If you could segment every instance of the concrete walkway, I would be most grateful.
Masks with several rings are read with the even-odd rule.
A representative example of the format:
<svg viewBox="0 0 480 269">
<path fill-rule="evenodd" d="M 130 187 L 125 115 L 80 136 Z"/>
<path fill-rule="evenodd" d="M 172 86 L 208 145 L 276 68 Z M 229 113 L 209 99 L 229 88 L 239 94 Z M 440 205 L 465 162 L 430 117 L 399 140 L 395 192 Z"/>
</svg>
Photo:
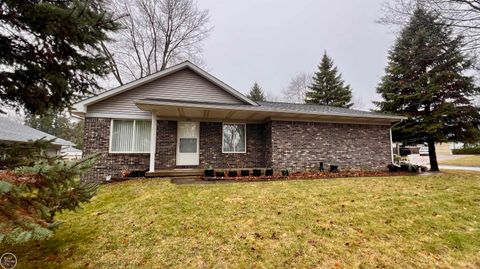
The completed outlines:
<svg viewBox="0 0 480 269">
<path fill-rule="evenodd" d="M 473 171 L 479 171 L 480 173 L 480 167 L 464 166 L 446 165 L 439 165 L 440 170 L 444 169 L 451 170 L 456 170 Z"/>
<path fill-rule="evenodd" d="M 426 167 L 430 168 L 429 161 L 429 157 L 427 156 L 421 156 L 417 154 L 413 154 L 408 157 L 410 162 L 415 164 L 422 165 L 426 166 Z M 476 171 L 480 171 L 480 167 L 468 166 L 446 165 L 439 164 L 439 167 L 441 171 L 442 169 L 453 170 Z M 449 160 L 461 158 L 470 155 L 438 155 L 437 158 L 438 161 Z"/>
</svg>

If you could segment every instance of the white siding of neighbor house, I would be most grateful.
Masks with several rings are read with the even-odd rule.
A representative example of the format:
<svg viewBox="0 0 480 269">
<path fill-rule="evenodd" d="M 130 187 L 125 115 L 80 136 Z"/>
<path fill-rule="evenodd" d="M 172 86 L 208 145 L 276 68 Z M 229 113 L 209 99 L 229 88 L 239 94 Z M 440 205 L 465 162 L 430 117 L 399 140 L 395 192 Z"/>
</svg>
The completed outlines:
<svg viewBox="0 0 480 269">
<path fill-rule="evenodd" d="M 135 100 L 150 98 L 155 98 L 179 100 L 191 101 L 216 102 L 230 104 L 243 104 L 243 102 L 234 96 L 189 69 L 184 69 L 167 76 L 140 86 L 106 99 L 87 107 L 87 113 L 116 114 L 128 115 L 149 116 L 150 112 L 140 110 L 134 103 Z"/>
</svg>

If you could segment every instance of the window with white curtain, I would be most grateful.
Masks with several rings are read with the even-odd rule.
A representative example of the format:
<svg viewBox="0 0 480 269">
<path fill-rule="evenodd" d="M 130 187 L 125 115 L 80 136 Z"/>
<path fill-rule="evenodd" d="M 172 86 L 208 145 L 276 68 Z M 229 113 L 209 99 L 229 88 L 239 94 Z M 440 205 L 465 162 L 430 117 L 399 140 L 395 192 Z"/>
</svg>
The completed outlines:
<svg viewBox="0 0 480 269">
<path fill-rule="evenodd" d="M 223 144 L 222 148 L 224 153 L 246 153 L 246 124 L 223 124 Z"/>
<path fill-rule="evenodd" d="M 141 120 L 112 120 L 112 125 L 110 147 L 110 151 L 114 153 L 148 153 L 150 146 L 151 121 Z"/>
</svg>

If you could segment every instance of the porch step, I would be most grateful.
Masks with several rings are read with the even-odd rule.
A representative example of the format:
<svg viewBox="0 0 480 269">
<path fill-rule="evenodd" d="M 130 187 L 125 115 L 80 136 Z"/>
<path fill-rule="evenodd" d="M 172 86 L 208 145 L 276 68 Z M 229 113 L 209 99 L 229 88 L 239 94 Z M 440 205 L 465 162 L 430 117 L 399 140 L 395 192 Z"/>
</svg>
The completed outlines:
<svg viewBox="0 0 480 269">
<path fill-rule="evenodd" d="M 203 175 L 204 171 L 203 169 L 161 169 L 163 170 L 159 170 L 152 172 L 147 172 L 145 176 L 148 177 L 172 177 L 170 178 L 179 177 L 200 177 Z"/>
<path fill-rule="evenodd" d="M 200 181 L 203 178 L 200 176 L 182 176 L 178 177 L 172 177 L 170 178 L 172 183 L 179 184 L 186 183 L 184 184 L 191 183 L 192 183 Z"/>
</svg>

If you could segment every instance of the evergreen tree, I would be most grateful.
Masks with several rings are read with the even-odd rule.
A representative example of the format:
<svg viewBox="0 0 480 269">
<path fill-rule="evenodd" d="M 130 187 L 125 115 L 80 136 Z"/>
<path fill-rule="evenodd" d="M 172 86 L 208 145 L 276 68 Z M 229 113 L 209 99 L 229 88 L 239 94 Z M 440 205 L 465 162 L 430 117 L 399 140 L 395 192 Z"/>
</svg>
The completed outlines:
<svg viewBox="0 0 480 269">
<path fill-rule="evenodd" d="M 257 82 L 255 82 L 253 86 L 247 96 L 250 99 L 254 101 L 266 101 L 266 98 L 264 93 L 260 86 L 259 86 Z"/>
<path fill-rule="evenodd" d="M 479 93 L 479 89 L 474 83 L 474 78 L 465 74 L 472 66 L 472 61 L 462 50 L 462 37 L 453 37 L 452 30 L 445 24 L 439 23 L 438 17 L 434 14 L 419 8 L 414 12 L 409 22 L 401 32 L 389 54 L 389 61 L 386 72 L 377 89 L 383 100 L 375 103 L 382 111 L 404 115 L 409 118 L 394 128 L 394 140 L 410 144 L 423 142 L 428 144 L 430 159 L 431 170 L 439 171 L 434 143 L 452 141 L 473 142 L 479 139 L 479 132 L 478 125 L 480 118 L 479 111 L 472 103 L 473 97 Z"/>
<path fill-rule="evenodd" d="M 107 32 L 117 30 L 119 25 L 113 21 L 111 13 L 106 9 L 104 0 L 79 1 L 75 0 L 5 0 L 0 2 L 0 67 L 0 99 L 3 105 L 9 105 L 19 110 L 23 108 L 28 111 L 35 114 L 46 114 L 50 108 L 57 110 L 70 107 L 71 104 L 98 89 L 97 78 L 108 74 L 109 70 L 107 59 L 103 54 L 101 47 L 102 42 L 108 40 Z"/>
<path fill-rule="evenodd" d="M 310 104 L 326 105 L 331 106 L 349 108 L 353 105 L 352 100 L 352 92 L 349 85 L 344 85 L 344 81 L 338 71 L 337 67 L 335 67 L 332 59 L 325 52 L 317 71 L 312 78 L 312 83 L 309 87 L 309 91 L 307 91 L 306 96 L 305 103 Z"/>
<path fill-rule="evenodd" d="M 82 149 L 83 145 L 83 128 L 84 124 L 83 121 L 73 121 L 64 114 L 49 110 L 47 114 L 42 116 L 34 115 L 27 113 L 25 119 L 25 124 L 33 128 L 47 133 L 60 138 L 73 142 L 77 148 Z"/>
<path fill-rule="evenodd" d="M 51 146 L 49 141 L 42 140 L 29 143 L 13 144 L 4 143 L 0 144 L 0 150 L 6 161 L 2 162 L 0 166 L 6 167 L 8 170 L 0 172 L 0 244 L 7 243 L 21 243 L 33 240 L 41 240 L 50 237 L 61 222 L 55 219 L 56 214 L 65 210 L 77 210 L 82 202 L 88 202 L 95 194 L 99 184 L 81 182 L 78 177 L 91 168 L 97 157 L 93 156 L 77 161 L 66 161 L 57 156 L 49 156 L 47 150 Z"/>
</svg>

